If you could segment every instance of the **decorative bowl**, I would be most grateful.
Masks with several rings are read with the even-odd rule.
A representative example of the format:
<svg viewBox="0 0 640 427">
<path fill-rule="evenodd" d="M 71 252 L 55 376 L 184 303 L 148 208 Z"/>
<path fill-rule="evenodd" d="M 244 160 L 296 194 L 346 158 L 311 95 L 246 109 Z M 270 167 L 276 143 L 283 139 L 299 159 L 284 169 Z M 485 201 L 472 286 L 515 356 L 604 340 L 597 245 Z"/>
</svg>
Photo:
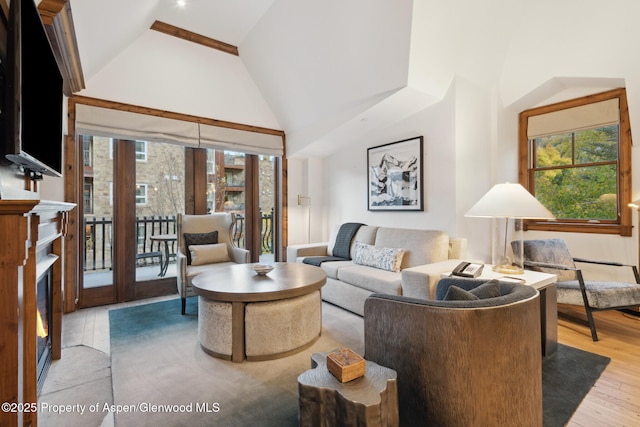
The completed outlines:
<svg viewBox="0 0 640 427">
<path fill-rule="evenodd" d="M 257 264 L 253 266 L 253 269 L 258 275 L 263 276 L 265 275 L 274 269 L 274 266 L 270 265 Z"/>
</svg>

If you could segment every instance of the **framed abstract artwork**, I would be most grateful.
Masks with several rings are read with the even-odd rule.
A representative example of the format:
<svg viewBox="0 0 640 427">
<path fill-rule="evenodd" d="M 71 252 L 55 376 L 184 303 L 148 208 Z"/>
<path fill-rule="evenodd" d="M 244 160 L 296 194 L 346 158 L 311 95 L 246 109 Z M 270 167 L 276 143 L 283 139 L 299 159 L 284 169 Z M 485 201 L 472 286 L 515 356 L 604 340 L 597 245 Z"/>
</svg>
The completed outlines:
<svg viewBox="0 0 640 427">
<path fill-rule="evenodd" d="M 412 138 L 374 147 L 368 148 L 367 166 L 368 170 L 368 211 L 424 211 L 423 192 L 423 136 Z"/>
</svg>

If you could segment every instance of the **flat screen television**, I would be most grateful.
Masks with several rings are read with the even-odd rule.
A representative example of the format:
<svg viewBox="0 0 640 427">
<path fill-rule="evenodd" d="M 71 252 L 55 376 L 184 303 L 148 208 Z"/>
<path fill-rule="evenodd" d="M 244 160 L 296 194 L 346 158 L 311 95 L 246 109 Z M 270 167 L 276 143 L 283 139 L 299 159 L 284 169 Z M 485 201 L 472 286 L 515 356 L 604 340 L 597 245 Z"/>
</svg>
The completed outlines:
<svg viewBox="0 0 640 427">
<path fill-rule="evenodd" d="M 12 0 L 10 5 L 7 34 L 7 51 L 5 89 L 5 157 L 12 162 L 21 166 L 30 171 L 55 176 L 62 176 L 62 153 L 63 139 L 62 130 L 63 108 L 63 79 L 52 50 L 51 45 L 34 0 Z"/>
</svg>

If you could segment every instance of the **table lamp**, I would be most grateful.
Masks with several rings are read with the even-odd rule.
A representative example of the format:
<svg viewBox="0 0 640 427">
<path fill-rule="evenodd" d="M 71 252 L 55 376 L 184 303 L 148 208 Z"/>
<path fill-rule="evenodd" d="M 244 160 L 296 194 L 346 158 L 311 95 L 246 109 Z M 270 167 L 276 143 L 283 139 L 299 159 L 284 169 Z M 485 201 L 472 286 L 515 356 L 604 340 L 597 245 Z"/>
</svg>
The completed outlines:
<svg viewBox="0 0 640 427">
<path fill-rule="evenodd" d="M 493 186 L 464 216 L 469 217 L 478 217 L 495 219 L 492 231 L 492 269 L 497 272 L 505 274 L 522 274 L 524 270 L 522 233 L 523 229 L 522 219 L 555 219 L 554 215 L 546 208 L 530 193 L 522 185 L 515 183 L 504 183 Z M 519 244 L 515 245 L 515 253 L 510 243 L 519 240 Z"/>
</svg>

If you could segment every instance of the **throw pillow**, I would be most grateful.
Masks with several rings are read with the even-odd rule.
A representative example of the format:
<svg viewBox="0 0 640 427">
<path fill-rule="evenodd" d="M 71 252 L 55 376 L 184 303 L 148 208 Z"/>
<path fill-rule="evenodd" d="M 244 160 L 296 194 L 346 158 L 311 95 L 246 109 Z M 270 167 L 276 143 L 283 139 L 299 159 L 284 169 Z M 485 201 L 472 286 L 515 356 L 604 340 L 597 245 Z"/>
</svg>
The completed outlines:
<svg viewBox="0 0 640 427">
<path fill-rule="evenodd" d="M 494 298 L 501 296 L 500 286 L 497 280 L 491 280 L 473 289 L 469 290 L 470 293 L 476 296 L 480 299 Z"/>
<path fill-rule="evenodd" d="M 200 265 L 230 261 L 230 260 L 226 243 L 217 243 L 219 244 L 197 245 L 193 245 L 189 246 L 189 250 L 191 257 L 191 265 L 195 266 Z"/>
<path fill-rule="evenodd" d="M 472 293 L 452 284 L 448 289 L 446 294 L 444 298 L 445 301 L 468 301 L 479 300 L 480 298 Z"/>
<path fill-rule="evenodd" d="M 189 247 L 193 245 L 218 244 L 218 231 L 213 231 L 206 233 L 184 233 L 184 237 L 186 250 L 187 264 L 190 265 L 192 261 L 190 252 Z"/>
<path fill-rule="evenodd" d="M 405 251 L 404 249 L 398 248 L 390 248 L 378 247 L 366 244 L 360 242 L 356 242 L 353 255 L 353 262 L 356 264 L 368 266 L 394 272 L 400 272 L 402 261 Z"/>
</svg>

